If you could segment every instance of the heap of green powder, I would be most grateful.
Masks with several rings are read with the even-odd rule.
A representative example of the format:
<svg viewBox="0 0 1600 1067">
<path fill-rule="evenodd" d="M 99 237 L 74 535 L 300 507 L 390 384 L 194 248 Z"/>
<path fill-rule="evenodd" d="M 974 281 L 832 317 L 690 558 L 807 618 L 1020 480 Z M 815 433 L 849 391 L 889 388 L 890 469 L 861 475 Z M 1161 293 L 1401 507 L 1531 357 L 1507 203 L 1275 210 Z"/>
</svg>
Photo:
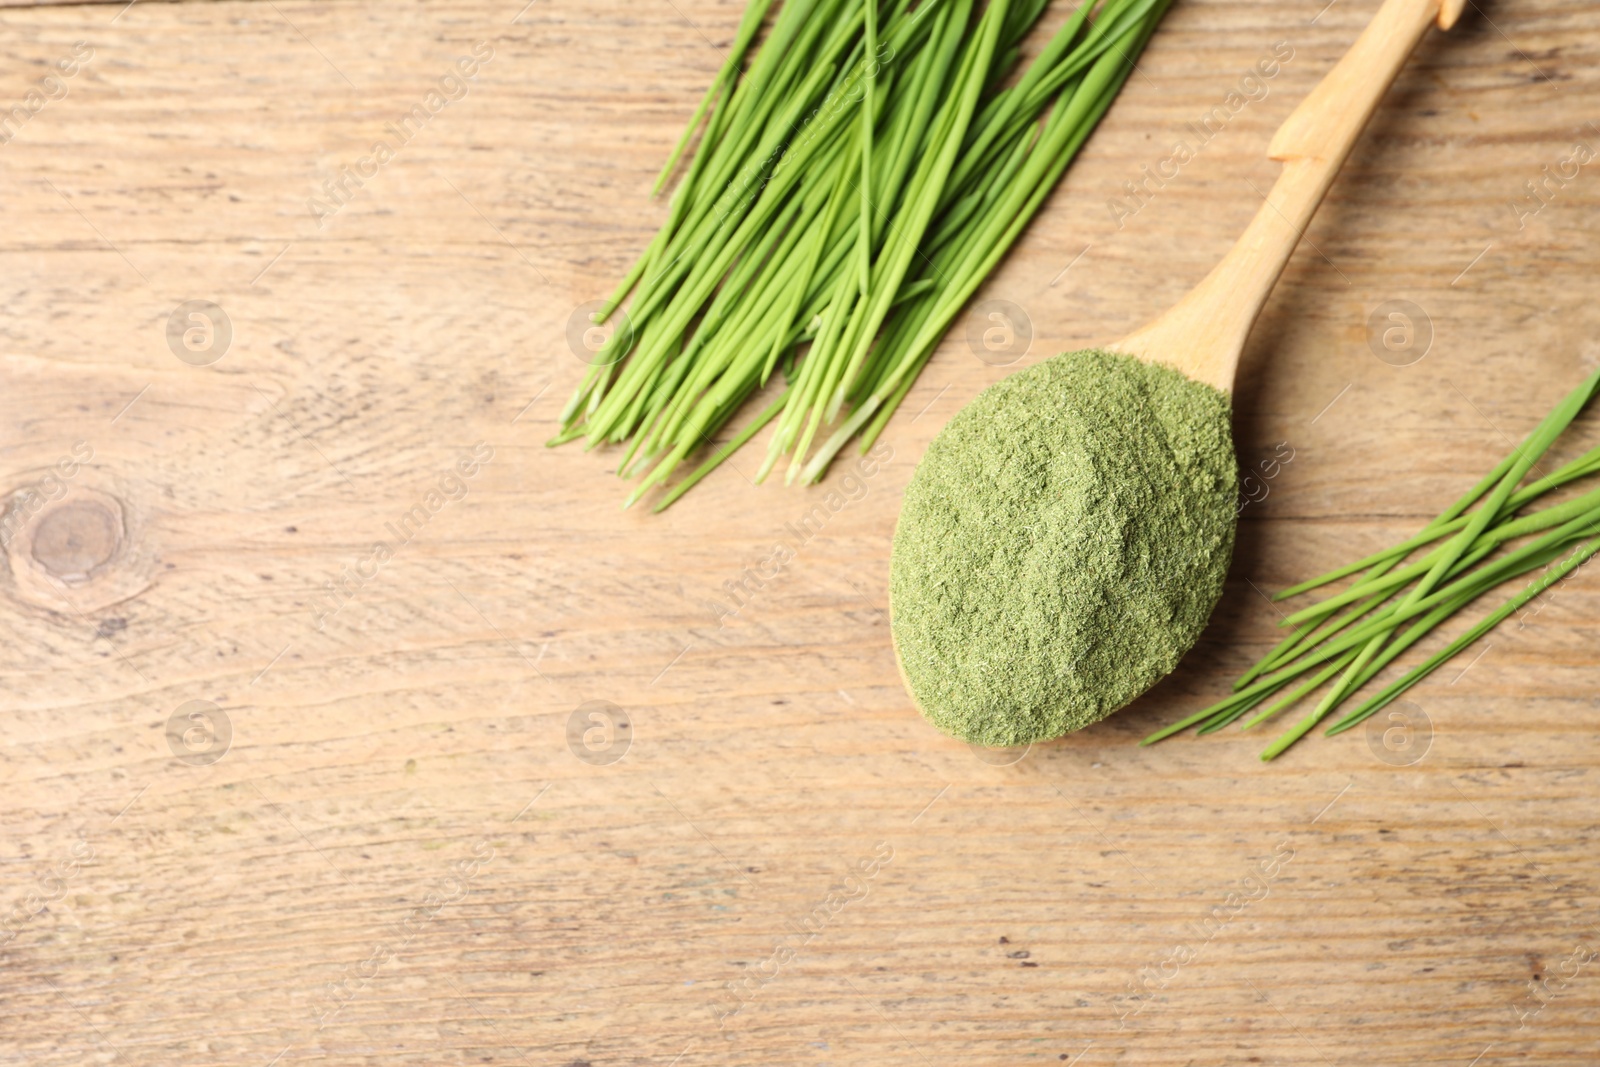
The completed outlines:
<svg viewBox="0 0 1600 1067">
<path fill-rule="evenodd" d="M 908 487 L 892 550 L 890 588 L 893 635 L 909 692 L 939 729 L 974 743 L 1004 747 L 1052 738 L 1102 720 L 1167 674 L 1198 637 L 1222 589 L 1233 546 L 1237 485 L 1228 395 L 1171 369 L 1102 350 L 1062 354 L 994 384 L 956 415 L 931 444 Z"/>
</svg>

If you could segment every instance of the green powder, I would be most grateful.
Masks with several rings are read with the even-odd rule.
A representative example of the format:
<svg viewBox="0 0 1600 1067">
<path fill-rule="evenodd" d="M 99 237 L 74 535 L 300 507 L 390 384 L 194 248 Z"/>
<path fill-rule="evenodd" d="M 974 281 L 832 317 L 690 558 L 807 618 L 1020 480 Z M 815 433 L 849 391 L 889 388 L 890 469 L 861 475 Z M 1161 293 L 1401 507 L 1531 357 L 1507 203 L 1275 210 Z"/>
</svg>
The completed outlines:
<svg viewBox="0 0 1600 1067">
<path fill-rule="evenodd" d="M 949 734 L 986 746 L 1016 745 L 1056 737 L 1106 718 L 1168 673 L 1199 636 L 1222 589 L 1233 545 L 1237 484 L 1228 395 L 1171 369 L 1102 350 L 1062 354 L 993 384 L 956 415 L 932 443 L 908 486 L 892 550 L 890 586 L 893 635 L 909 691 L 931 722 Z"/>
</svg>

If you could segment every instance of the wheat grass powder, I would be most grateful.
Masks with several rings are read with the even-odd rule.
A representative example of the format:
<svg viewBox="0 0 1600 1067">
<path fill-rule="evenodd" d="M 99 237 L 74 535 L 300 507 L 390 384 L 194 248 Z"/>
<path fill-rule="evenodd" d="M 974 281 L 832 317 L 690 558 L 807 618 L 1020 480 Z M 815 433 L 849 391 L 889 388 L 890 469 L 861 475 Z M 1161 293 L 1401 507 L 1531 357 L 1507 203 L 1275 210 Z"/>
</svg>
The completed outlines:
<svg viewBox="0 0 1600 1067">
<path fill-rule="evenodd" d="M 1220 595 L 1232 552 L 1238 484 L 1227 394 L 1168 367 L 1101 350 L 1066 353 L 1012 375 L 985 390 L 937 435 L 909 483 L 893 544 L 890 581 L 892 630 L 907 689 L 933 724 L 953 736 L 990 747 L 1050 739 L 1099 721 L 1138 696 L 1174 667 L 1196 640 Z"/>
</svg>

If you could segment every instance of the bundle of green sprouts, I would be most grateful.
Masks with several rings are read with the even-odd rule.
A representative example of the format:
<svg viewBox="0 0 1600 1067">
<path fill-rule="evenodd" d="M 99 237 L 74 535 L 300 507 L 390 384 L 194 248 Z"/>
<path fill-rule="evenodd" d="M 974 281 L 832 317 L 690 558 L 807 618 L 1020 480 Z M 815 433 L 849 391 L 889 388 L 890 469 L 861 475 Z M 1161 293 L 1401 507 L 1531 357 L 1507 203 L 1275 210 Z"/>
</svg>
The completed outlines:
<svg viewBox="0 0 1600 1067">
<path fill-rule="evenodd" d="M 1170 0 L 1087 0 L 1017 76 L 1020 46 L 1049 0 L 785 0 L 758 50 L 751 51 L 773 0 L 751 0 L 727 58 L 662 172 L 657 192 L 674 172 L 696 130 L 700 140 L 670 201 L 667 220 L 593 321 L 619 321 L 563 412 L 554 445 L 583 437 L 587 447 L 627 443 L 617 472 L 641 478 L 624 506 L 665 482 L 780 371 L 786 387 L 731 440 L 661 495 L 655 510 L 665 508 L 772 420 L 778 421 L 758 481 L 788 455 L 785 481 L 814 482 L 853 437 L 870 448 L 958 312 L 1029 221 L 1112 101 Z"/>
<path fill-rule="evenodd" d="M 1345 591 L 1286 617 L 1281 624 L 1297 629 L 1236 682 L 1234 694 L 1144 739 L 1147 745 L 1193 726 L 1205 734 L 1239 720 L 1265 702 L 1274 701 L 1240 725 L 1251 728 L 1333 682 L 1312 710 L 1261 754 L 1263 761 L 1275 758 L 1356 694 L 1393 661 L 1449 617 L 1511 580 L 1538 570 L 1539 575 L 1454 640 L 1335 721 L 1326 733 L 1338 734 L 1365 721 L 1585 563 L 1600 547 L 1600 488 L 1536 510 L 1528 507 L 1549 492 L 1600 471 L 1600 447 L 1521 487 L 1517 488 L 1560 434 L 1600 389 L 1599 370 L 1563 399 L 1524 442 L 1483 479 L 1411 539 L 1279 593 L 1275 599 L 1291 597 L 1364 571 Z"/>
</svg>

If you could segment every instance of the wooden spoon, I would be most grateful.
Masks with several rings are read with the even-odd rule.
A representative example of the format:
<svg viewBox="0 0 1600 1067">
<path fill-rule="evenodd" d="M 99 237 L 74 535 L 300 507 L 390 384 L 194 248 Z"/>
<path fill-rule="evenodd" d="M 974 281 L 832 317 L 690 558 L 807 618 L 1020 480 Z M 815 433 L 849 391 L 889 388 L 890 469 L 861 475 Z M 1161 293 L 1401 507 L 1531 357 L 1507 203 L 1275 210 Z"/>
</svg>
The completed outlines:
<svg viewBox="0 0 1600 1067">
<path fill-rule="evenodd" d="M 1231 393 L 1242 350 L 1253 325 L 1309 221 L 1378 104 L 1431 23 L 1448 30 L 1456 21 L 1466 0 L 1386 0 L 1356 42 L 1275 133 L 1268 156 L 1285 164 L 1282 172 L 1242 236 L 1213 270 L 1172 309 L 1107 348 L 1141 360 L 1170 366 L 1192 379 Z M 951 728 L 947 716 L 931 715 L 922 707 L 906 671 L 891 593 L 891 632 L 903 684 L 924 715 L 953 733 L 984 744 L 996 743 Z"/>
</svg>

